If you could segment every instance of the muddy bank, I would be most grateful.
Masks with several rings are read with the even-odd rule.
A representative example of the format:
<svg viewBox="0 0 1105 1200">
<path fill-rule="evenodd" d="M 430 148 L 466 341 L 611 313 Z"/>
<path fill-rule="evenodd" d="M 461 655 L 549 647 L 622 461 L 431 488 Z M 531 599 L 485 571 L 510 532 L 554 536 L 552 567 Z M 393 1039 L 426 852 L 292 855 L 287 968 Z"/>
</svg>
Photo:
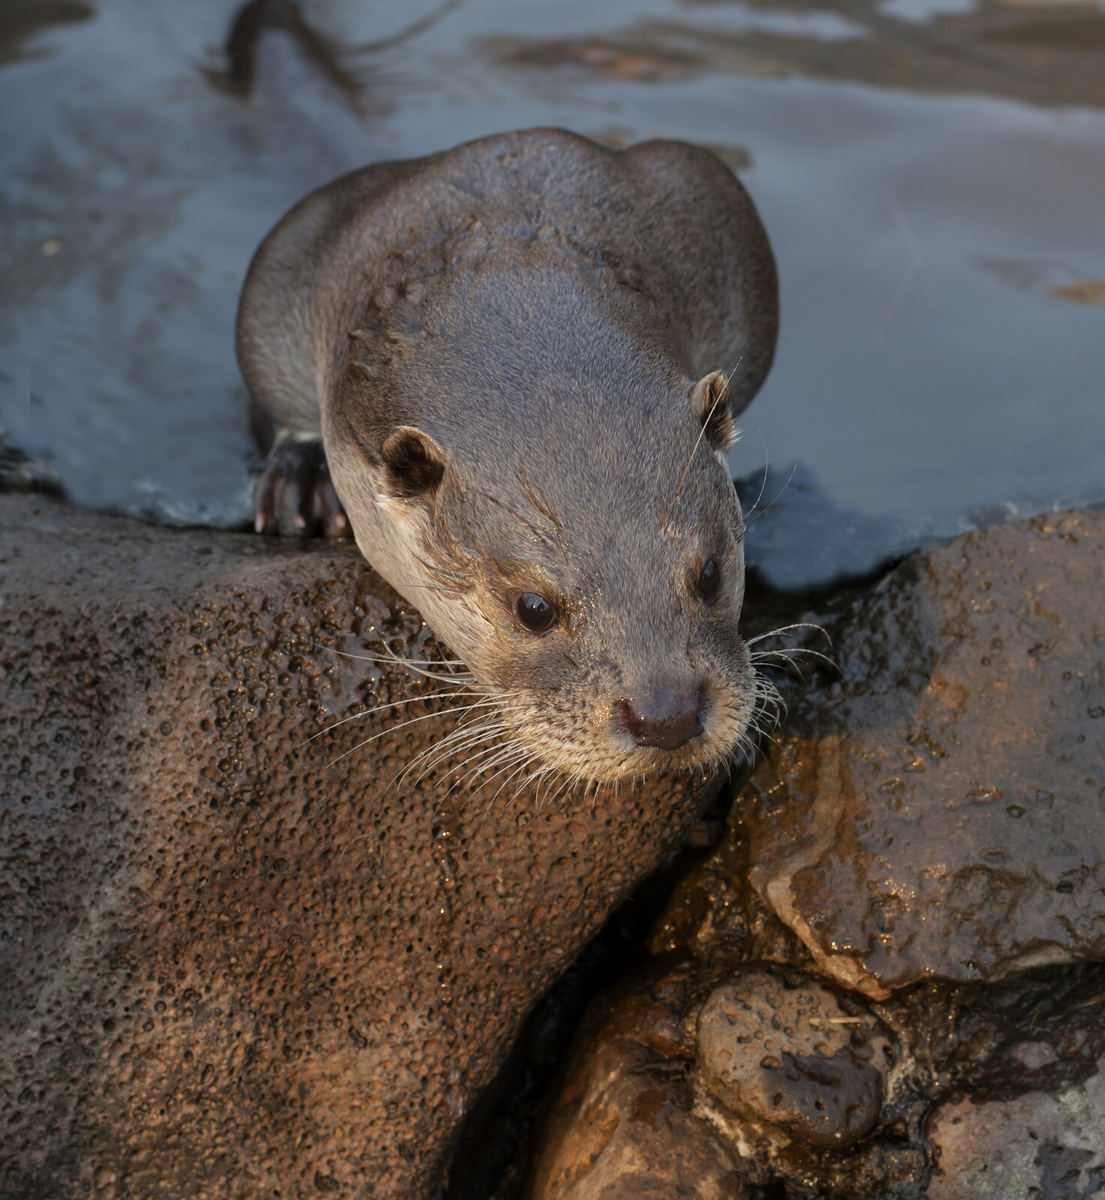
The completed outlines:
<svg viewBox="0 0 1105 1200">
<path fill-rule="evenodd" d="M 471 757 L 430 750 L 462 718 L 448 711 L 454 684 L 355 656 L 392 651 L 433 662 L 439 655 L 425 626 L 348 546 L 295 546 L 253 536 L 164 529 L 80 513 L 44 496 L 0 496 L 0 845 L 6 869 L 0 882 L 0 1195 L 5 1197 L 220 1198 L 245 1194 L 434 1197 L 442 1187 L 459 1125 L 501 1063 L 528 1011 L 640 877 L 666 858 L 702 804 L 686 782 L 664 778 L 577 802 L 465 778 Z"/>
<path fill-rule="evenodd" d="M 790 689 L 791 718 L 734 805 L 723 841 L 678 887 L 651 935 L 647 962 L 593 1007 L 579 1035 L 528 1174 L 530 1200 L 679 1194 L 774 1197 L 994 1198 L 1051 1200 L 1095 1193 L 1105 1178 L 1105 903 L 1102 810 L 1105 782 L 1105 512 L 1084 510 L 988 529 L 918 552 L 869 591 L 828 611 L 838 671 L 814 666 L 811 686 Z"/>
</svg>

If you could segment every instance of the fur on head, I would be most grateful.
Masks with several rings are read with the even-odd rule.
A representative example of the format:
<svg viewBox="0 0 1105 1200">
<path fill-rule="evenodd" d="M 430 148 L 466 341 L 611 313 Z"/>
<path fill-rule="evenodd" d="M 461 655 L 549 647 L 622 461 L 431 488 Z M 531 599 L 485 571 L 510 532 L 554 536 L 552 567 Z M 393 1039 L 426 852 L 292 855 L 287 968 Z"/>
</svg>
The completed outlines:
<svg viewBox="0 0 1105 1200">
<path fill-rule="evenodd" d="M 616 306 L 606 285 L 539 260 L 497 271 L 487 262 L 442 286 L 431 305 L 423 282 L 409 305 L 391 301 L 372 338 L 351 334 L 347 360 L 336 367 L 341 398 L 329 409 L 326 441 L 334 480 L 365 556 L 410 600 L 501 707 L 484 749 L 497 762 L 589 780 L 614 780 L 674 768 L 711 768 L 747 746 L 761 692 L 748 649 L 736 632 L 744 587 L 742 513 L 726 466 L 735 431 L 726 376 L 717 370 L 694 380 L 687 352 L 647 300 L 618 289 Z M 364 326 L 381 305 L 355 317 Z"/>
</svg>

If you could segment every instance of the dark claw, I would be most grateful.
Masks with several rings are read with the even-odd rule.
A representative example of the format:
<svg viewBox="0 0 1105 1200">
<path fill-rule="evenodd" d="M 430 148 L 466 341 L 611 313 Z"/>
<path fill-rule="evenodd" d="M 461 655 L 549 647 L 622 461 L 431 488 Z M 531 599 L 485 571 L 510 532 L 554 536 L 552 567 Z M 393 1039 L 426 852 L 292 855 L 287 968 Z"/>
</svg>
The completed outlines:
<svg viewBox="0 0 1105 1200">
<path fill-rule="evenodd" d="M 332 484 L 321 440 L 315 439 L 308 441 L 285 439 L 273 446 L 266 468 L 256 482 L 254 497 L 255 525 L 257 532 L 299 538 L 318 536 L 336 538 L 350 536 L 349 522 Z"/>
</svg>

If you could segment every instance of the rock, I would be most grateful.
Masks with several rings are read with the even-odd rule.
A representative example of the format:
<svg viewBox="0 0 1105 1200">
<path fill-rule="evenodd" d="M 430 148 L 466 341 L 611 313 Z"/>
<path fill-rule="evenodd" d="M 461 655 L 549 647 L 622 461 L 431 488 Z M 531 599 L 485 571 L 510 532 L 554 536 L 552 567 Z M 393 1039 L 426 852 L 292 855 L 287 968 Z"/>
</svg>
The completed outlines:
<svg viewBox="0 0 1105 1200">
<path fill-rule="evenodd" d="M 598 1005 L 579 1035 L 568 1072 L 533 1171 L 529 1195 L 538 1200 L 662 1200 L 685 1195 L 707 1200 L 742 1200 L 748 1193 L 736 1169 L 737 1155 L 719 1139 L 710 1124 L 693 1111 L 694 1092 L 689 1069 L 694 1047 L 684 1028 L 685 978 L 676 972 L 658 982 L 631 989 Z"/>
<path fill-rule="evenodd" d="M 1091 1080 L 1055 1093 L 1031 1092 L 1013 1099 L 977 1103 L 963 1097 L 939 1106 L 932 1119 L 929 1134 L 937 1164 L 926 1193 L 928 1200 L 1078 1200 L 1099 1194 L 1105 1187 L 1105 1059 L 1100 1060 Z"/>
<path fill-rule="evenodd" d="M 809 690 L 794 704 L 787 736 L 762 768 L 742 809 L 752 883 L 764 902 L 800 937 L 822 972 L 875 998 L 925 977 L 991 981 L 1034 966 L 1105 957 L 1105 843 L 1100 835 L 1105 776 L 1105 511 L 1076 511 L 971 532 L 948 545 L 921 550 L 858 601 L 837 632 L 836 656 L 843 678 Z"/>
<path fill-rule="evenodd" d="M 812 981 L 785 979 L 774 972 L 748 971 L 713 990 L 698 1015 L 698 1068 L 706 1089 L 730 1111 L 754 1121 L 779 1126 L 797 1141 L 819 1149 L 847 1147 L 871 1131 L 880 1116 L 886 1072 L 893 1062 L 893 1045 L 876 1019 L 851 1004 L 847 1012 L 832 992 Z"/>
<path fill-rule="evenodd" d="M 380 652 L 383 637 L 402 654 L 436 658 L 429 632 L 347 545 L 293 546 L 246 535 L 170 530 L 77 512 L 45 497 L 0 497 L 0 1017 L 0 1197 L 220 1200 L 244 1195 L 426 1197 L 438 1194 L 460 1123 L 495 1073 L 528 1010 L 639 877 L 658 865 L 694 819 L 701 801 L 687 781 L 664 779 L 563 803 L 465 779 L 463 755 L 402 775 L 460 719 L 441 695 L 455 685 L 420 679 L 403 668 L 345 656 Z"/>
<path fill-rule="evenodd" d="M 896 1059 L 887 1031 L 870 1010 L 799 972 L 750 966 L 719 977 L 702 963 L 654 961 L 593 1005 L 578 1036 L 535 1155 L 528 1200 L 613 1200 L 640 1195 L 709 1197 L 784 1194 L 791 1200 L 868 1195 L 897 1200 L 915 1197 L 927 1155 L 916 1139 L 901 1136 L 901 1100 L 890 1096 L 888 1074 Z M 879 1123 L 887 1127 L 877 1137 L 871 1136 Z M 850 1151 L 837 1159 L 826 1150 Z"/>
<path fill-rule="evenodd" d="M 730 1163 L 737 1191 L 797 1200 L 1020 1200 L 1080 1200 L 1105 1188 L 1105 843 L 1101 838 L 1105 769 L 1105 512 L 1073 512 L 970 533 L 950 545 L 919 551 L 872 590 L 852 598 L 832 629 L 842 678 L 824 678 L 790 701 L 791 717 L 733 809 L 723 841 L 680 882 L 648 939 L 649 961 L 592 1010 L 539 1144 L 529 1200 L 600 1196 L 630 1127 L 636 1163 L 663 1156 L 667 1195 L 695 1195 L 700 1163 Z M 662 1079 L 680 1088 L 679 1118 L 658 1136 L 630 1123 L 637 1091 Z M 611 1136 L 600 1146 L 595 1113 Z"/>
<path fill-rule="evenodd" d="M 734 1157 L 701 1119 L 691 1112 L 691 1091 L 685 1079 L 666 1070 L 663 1063 L 652 1065 L 646 1051 L 634 1042 L 615 1042 L 589 1060 L 590 1069 L 573 1099 L 578 1106 L 578 1118 L 547 1168 L 536 1195 L 564 1200 L 669 1200 L 671 1196 L 691 1195 L 702 1200 L 742 1200 L 748 1193 L 735 1169 Z"/>
<path fill-rule="evenodd" d="M 697 1196 L 700 1178 L 733 1189 L 726 1195 L 776 1195 L 791 1200 L 968 1200 L 1083 1200 L 1105 1179 L 1103 1147 L 1105 964 L 1052 968 L 998 984 L 924 984 L 882 1005 L 838 991 L 795 969 L 749 964 L 720 974 L 715 961 L 647 961 L 635 975 L 593 1004 L 574 1048 L 539 1144 L 528 1200 L 580 1200 L 631 1195 L 647 1162 L 670 1196 Z M 662 1110 L 665 1118 L 650 1127 L 640 1114 Z M 854 1103 L 858 1119 L 845 1116 Z"/>
</svg>

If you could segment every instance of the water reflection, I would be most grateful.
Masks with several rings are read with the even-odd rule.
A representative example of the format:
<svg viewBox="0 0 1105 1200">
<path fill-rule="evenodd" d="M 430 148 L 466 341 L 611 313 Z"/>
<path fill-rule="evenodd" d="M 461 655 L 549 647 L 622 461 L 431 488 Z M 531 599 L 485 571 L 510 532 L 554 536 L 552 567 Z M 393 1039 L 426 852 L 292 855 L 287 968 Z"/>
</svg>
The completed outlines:
<svg viewBox="0 0 1105 1200">
<path fill-rule="evenodd" d="M 950 534 L 974 521 L 1105 497 L 1105 407 L 1102 338 L 1105 315 L 1105 10 L 1099 5 L 1015 4 L 989 0 L 861 0 L 831 4 L 669 0 L 428 2 L 323 0 L 302 5 L 335 67 L 324 71 L 279 31 L 266 39 L 248 99 L 226 86 L 228 5 L 214 1 L 115 0 L 89 12 L 74 0 L 7 6 L 0 24 L 0 111 L 19 115 L 0 144 L 0 272 L 0 424 L 17 447 L 47 455 L 76 502 L 176 520 L 232 524 L 245 518 L 249 445 L 232 348 L 232 320 L 242 273 L 260 236 L 297 196 L 333 174 L 372 159 L 430 152 L 467 138 L 526 124 L 560 124 L 616 145 L 651 136 L 681 137 L 717 149 L 755 195 L 773 239 L 782 277 L 783 329 L 777 365 L 763 394 L 746 414 L 732 467 L 738 476 L 799 473 L 781 499 L 751 527 L 749 554 L 775 582 L 795 587 L 866 569 L 926 536 Z"/>
</svg>

